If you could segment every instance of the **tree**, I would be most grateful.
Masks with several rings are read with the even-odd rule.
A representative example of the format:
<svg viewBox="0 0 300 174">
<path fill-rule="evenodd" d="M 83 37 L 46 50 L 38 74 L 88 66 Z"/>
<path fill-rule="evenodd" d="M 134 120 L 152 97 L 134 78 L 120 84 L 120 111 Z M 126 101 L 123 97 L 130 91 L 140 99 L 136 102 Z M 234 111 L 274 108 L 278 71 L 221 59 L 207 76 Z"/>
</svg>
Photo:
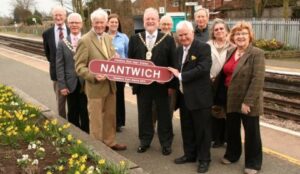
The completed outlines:
<svg viewBox="0 0 300 174">
<path fill-rule="evenodd" d="M 255 0 L 253 1 L 254 3 L 254 7 L 253 11 L 254 13 L 253 12 L 254 17 L 262 17 L 264 9 L 268 1 L 269 0 Z"/>
<path fill-rule="evenodd" d="M 32 15 L 31 11 L 29 10 L 18 7 L 15 7 L 13 14 L 14 18 L 14 20 L 18 23 L 22 22 L 25 23 L 27 18 Z"/>
<path fill-rule="evenodd" d="M 289 4 L 289 0 L 283 0 L 283 16 L 286 20 L 287 19 L 289 15 L 288 11 L 289 9 L 288 10 Z"/>
<path fill-rule="evenodd" d="M 12 2 L 13 7 L 16 7 L 27 10 L 30 10 L 31 6 L 32 8 L 36 2 L 34 1 L 36 0 L 16 0 Z"/>
</svg>

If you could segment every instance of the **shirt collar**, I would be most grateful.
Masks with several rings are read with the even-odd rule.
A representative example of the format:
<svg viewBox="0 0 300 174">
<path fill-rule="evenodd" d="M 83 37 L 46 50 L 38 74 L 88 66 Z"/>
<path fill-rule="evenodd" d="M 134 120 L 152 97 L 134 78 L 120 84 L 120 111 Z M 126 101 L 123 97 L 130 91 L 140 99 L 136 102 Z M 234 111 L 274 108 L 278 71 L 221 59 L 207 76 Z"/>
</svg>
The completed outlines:
<svg viewBox="0 0 300 174">
<path fill-rule="evenodd" d="M 65 22 L 61 27 L 64 31 L 66 28 Z M 58 30 L 59 26 L 55 24 L 54 28 L 55 26 L 55 30 Z"/>
<path fill-rule="evenodd" d="M 81 33 L 77 34 L 79 35 L 73 35 L 71 32 L 70 35 L 71 38 L 77 37 L 78 39 L 81 38 Z"/>
<path fill-rule="evenodd" d="M 154 38 L 156 38 L 158 33 L 158 30 L 154 31 L 151 35 L 147 30 L 146 33 L 146 38 L 150 35 L 154 36 Z"/>
</svg>

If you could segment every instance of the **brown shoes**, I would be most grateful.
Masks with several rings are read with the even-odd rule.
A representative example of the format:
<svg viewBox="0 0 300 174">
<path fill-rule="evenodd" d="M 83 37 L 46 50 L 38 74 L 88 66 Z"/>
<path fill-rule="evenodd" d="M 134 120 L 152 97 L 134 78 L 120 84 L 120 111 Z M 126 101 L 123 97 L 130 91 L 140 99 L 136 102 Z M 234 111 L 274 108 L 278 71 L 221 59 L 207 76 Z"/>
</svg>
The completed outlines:
<svg viewBox="0 0 300 174">
<path fill-rule="evenodd" d="M 120 151 L 128 149 L 127 148 L 127 146 L 122 144 L 116 144 L 110 148 L 114 150 L 116 151 Z"/>
</svg>

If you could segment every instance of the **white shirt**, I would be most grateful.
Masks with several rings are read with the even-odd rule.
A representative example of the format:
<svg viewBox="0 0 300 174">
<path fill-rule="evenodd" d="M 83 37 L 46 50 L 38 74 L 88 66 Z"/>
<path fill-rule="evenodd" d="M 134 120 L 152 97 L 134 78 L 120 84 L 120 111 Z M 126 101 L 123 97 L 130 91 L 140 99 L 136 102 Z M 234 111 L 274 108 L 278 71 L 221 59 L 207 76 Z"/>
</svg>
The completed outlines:
<svg viewBox="0 0 300 174">
<path fill-rule="evenodd" d="M 56 48 L 58 46 L 59 38 L 59 32 L 60 32 L 58 28 L 59 28 L 59 26 L 55 24 L 54 29 L 55 34 L 55 38 Z M 68 34 L 67 33 L 67 29 L 65 24 L 64 23 L 61 27 L 65 38 Z"/>
<path fill-rule="evenodd" d="M 183 50 L 182 63 L 181 70 L 178 76 L 178 78 L 181 82 L 182 80 L 182 78 L 181 73 L 183 65 L 187 57 L 189 49 L 190 49 L 191 45 L 190 45 L 186 47 L 183 46 Z"/>
<path fill-rule="evenodd" d="M 158 30 L 154 31 L 151 35 L 148 31 L 144 32 L 146 33 L 145 39 L 146 37 L 146 43 L 149 47 L 149 45 L 154 46 L 157 36 L 158 32 Z M 150 37 L 152 37 L 152 38 L 150 41 Z M 151 43 L 149 42 L 151 41 Z"/>
</svg>

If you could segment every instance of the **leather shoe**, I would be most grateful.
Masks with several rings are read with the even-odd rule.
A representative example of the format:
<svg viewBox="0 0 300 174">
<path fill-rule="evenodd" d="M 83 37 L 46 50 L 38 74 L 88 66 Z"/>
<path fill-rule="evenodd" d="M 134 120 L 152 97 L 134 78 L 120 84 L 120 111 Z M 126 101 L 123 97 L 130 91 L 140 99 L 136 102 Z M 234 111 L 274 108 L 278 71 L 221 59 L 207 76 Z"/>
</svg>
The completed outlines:
<svg viewBox="0 0 300 174">
<path fill-rule="evenodd" d="M 200 162 L 198 168 L 198 173 L 206 173 L 208 170 L 209 166 L 209 162 Z"/>
<path fill-rule="evenodd" d="M 147 151 L 150 146 L 139 146 L 137 150 L 138 153 L 143 153 Z"/>
<path fill-rule="evenodd" d="M 225 144 L 223 143 L 214 142 L 212 146 L 212 148 L 218 148 L 223 146 Z"/>
<path fill-rule="evenodd" d="M 116 151 L 120 151 L 128 149 L 127 148 L 127 146 L 122 144 L 116 144 L 110 148 L 114 150 Z"/>
<path fill-rule="evenodd" d="M 171 154 L 172 150 L 171 147 L 163 147 L 162 149 L 162 153 L 163 155 L 167 155 Z"/>
<path fill-rule="evenodd" d="M 174 160 L 174 163 L 177 164 L 191 163 L 196 161 L 196 159 L 194 158 L 190 158 L 186 156 L 181 156 L 183 157 L 180 157 Z"/>
<path fill-rule="evenodd" d="M 116 132 L 122 132 L 121 127 L 116 127 Z"/>
</svg>

